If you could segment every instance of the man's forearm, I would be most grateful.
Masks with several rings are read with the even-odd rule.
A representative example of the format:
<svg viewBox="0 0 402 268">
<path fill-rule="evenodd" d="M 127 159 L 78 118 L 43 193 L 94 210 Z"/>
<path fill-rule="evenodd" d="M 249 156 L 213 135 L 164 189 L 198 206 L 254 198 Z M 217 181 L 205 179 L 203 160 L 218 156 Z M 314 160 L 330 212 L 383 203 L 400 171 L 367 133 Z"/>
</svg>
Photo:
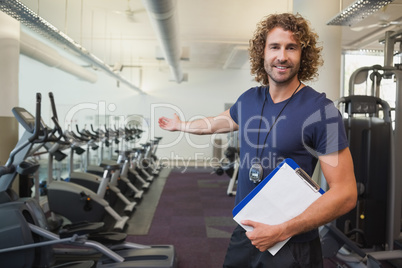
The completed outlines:
<svg viewBox="0 0 402 268">
<path fill-rule="evenodd" d="M 179 127 L 181 131 L 194 134 L 201 135 L 205 135 L 217 133 L 225 133 L 237 130 L 238 128 L 237 124 L 233 122 L 231 118 L 223 114 L 215 117 L 207 117 L 199 119 L 192 121 L 181 122 Z"/>
<path fill-rule="evenodd" d="M 295 235 L 309 231 L 325 224 L 334 220 L 340 216 L 350 211 L 355 206 L 356 202 L 353 193 L 342 193 L 345 195 L 340 198 L 339 193 L 330 190 L 323 195 L 301 214 L 293 219 L 283 224 L 284 232 L 282 238 L 284 240 Z"/>
<path fill-rule="evenodd" d="M 354 175 L 353 166 L 353 162 L 348 147 L 338 152 L 325 156 L 321 156 L 320 159 L 321 168 L 329 186 L 329 190 L 318 199 L 308 208 L 301 214 L 288 222 L 284 223 L 285 227 L 285 239 L 291 236 L 308 231 L 315 228 L 332 221 L 340 216 L 345 214 L 356 206 L 357 194 L 356 180 Z"/>
<path fill-rule="evenodd" d="M 179 130 L 185 132 L 193 134 L 202 135 L 212 134 L 214 133 L 212 127 L 211 121 L 214 118 L 210 117 L 204 117 L 206 118 L 199 119 L 192 121 L 184 121 L 180 123 Z"/>
</svg>

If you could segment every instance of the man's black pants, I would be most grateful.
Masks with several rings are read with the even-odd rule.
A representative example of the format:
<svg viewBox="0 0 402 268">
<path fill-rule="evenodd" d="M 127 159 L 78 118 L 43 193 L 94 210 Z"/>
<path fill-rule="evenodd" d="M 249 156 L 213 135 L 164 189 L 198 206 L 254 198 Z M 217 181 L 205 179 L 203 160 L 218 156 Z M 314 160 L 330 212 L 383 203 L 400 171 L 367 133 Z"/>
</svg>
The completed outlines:
<svg viewBox="0 0 402 268">
<path fill-rule="evenodd" d="M 323 264 L 321 246 L 319 237 L 311 241 L 302 243 L 289 241 L 273 256 L 267 251 L 261 252 L 251 244 L 251 242 L 245 234 L 245 230 L 240 226 L 237 226 L 232 235 L 228 250 L 225 259 L 223 266 L 225 268 L 263 268 L 267 267 L 278 268 L 288 268 L 292 267 L 309 268 L 322 268 Z"/>
</svg>

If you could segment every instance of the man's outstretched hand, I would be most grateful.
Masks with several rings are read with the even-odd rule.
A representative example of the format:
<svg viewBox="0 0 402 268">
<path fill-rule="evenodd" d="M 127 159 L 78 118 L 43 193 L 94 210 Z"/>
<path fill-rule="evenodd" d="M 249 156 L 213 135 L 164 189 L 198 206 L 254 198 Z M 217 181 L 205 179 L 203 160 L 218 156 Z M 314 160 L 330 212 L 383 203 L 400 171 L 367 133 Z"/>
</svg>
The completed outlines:
<svg viewBox="0 0 402 268">
<path fill-rule="evenodd" d="M 176 131 L 180 130 L 181 123 L 182 123 L 177 114 L 174 114 L 173 119 L 164 117 L 159 118 L 158 122 L 160 127 L 165 130 L 172 131 Z"/>
</svg>

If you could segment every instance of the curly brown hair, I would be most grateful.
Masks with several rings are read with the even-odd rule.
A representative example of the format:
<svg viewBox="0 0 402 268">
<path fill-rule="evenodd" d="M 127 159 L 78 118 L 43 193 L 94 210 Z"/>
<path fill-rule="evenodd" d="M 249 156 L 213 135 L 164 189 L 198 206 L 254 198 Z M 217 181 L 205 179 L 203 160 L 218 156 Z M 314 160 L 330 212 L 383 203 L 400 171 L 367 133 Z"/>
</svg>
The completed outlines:
<svg viewBox="0 0 402 268">
<path fill-rule="evenodd" d="M 321 55 L 322 47 L 317 45 L 318 35 L 310 29 L 310 23 L 299 14 L 282 13 L 284 14 L 275 14 L 267 16 L 257 24 L 257 28 L 252 39 L 250 41 L 249 49 L 251 69 L 251 74 L 255 76 L 255 80 L 263 85 L 269 85 L 268 76 L 264 68 L 264 52 L 267 36 L 270 30 L 276 27 L 280 27 L 285 30 L 293 32 L 294 38 L 300 42 L 302 49 L 300 68 L 298 75 L 298 79 L 301 81 L 309 81 L 318 77 L 318 67 L 322 65 L 323 61 Z"/>
</svg>

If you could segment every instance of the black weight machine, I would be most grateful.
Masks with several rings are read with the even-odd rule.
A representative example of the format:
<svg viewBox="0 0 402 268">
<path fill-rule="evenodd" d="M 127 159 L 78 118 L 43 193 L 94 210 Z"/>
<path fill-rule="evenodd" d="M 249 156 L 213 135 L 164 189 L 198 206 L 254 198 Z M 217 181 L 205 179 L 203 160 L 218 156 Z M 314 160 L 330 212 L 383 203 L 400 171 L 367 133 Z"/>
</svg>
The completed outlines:
<svg viewBox="0 0 402 268">
<path fill-rule="evenodd" d="M 351 267 L 382 267 L 381 261 L 388 261 L 400 267 L 402 265 L 401 224 L 402 180 L 402 115 L 402 66 L 397 64 L 393 67 L 393 50 L 395 42 L 401 42 L 400 36 L 402 32 L 397 33 L 387 32 L 385 36 L 385 55 L 384 66 L 376 65 L 357 69 L 352 75 L 349 82 L 349 96 L 341 98 L 338 102 L 341 106 L 344 117 L 344 123 L 353 159 L 358 191 L 358 200 L 355 208 L 335 221 L 322 227 L 320 233 L 324 258 L 334 258 L 339 261 L 338 265 L 347 265 Z M 396 95 L 395 112 L 393 113 L 388 103 L 379 98 L 381 79 L 394 79 L 396 86 Z M 370 96 L 354 95 L 355 85 L 365 82 L 369 78 L 372 82 Z"/>
</svg>

